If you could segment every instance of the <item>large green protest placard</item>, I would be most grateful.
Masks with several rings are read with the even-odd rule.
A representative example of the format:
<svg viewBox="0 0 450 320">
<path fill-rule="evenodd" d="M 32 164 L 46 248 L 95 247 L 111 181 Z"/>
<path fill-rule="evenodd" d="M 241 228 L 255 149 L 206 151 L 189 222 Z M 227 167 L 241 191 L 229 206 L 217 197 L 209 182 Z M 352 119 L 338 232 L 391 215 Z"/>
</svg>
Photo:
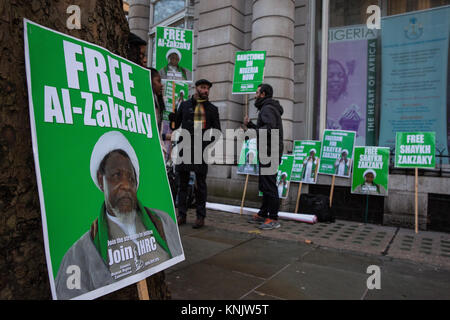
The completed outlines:
<svg viewBox="0 0 450 320">
<path fill-rule="evenodd" d="M 319 167 L 319 173 L 323 174 L 340 176 L 349 178 L 351 173 L 354 143 L 355 143 L 356 132 L 352 131 L 336 130 L 325 129 L 323 136 L 321 154 L 321 159 Z"/>
<path fill-rule="evenodd" d="M 285 199 L 288 195 L 291 178 L 292 168 L 293 168 L 294 156 L 286 154 L 282 156 L 281 161 L 278 168 L 276 184 L 277 184 L 279 198 Z"/>
<path fill-rule="evenodd" d="M 436 142 L 435 132 L 397 132 L 396 135 L 395 163 L 395 167 L 402 168 L 435 168 L 435 156 L 436 148 L 435 146 Z"/>
<path fill-rule="evenodd" d="M 294 150 L 293 148 L 294 161 L 291 179 L 292 182 L 312 183 L 316 183 L 317 174 L 320 161 L 320 157 L 321 141 L 308 141 L 294 141 Z"/>
<path fill-rule="evenodd" d="M 31 132 L 47 262 L 53 299 L 95 298 L 134 283 L 185 259 L 176 222 L 175 211 L 167 177 L 157 130 L 149 70 L 141 67 L 100 47 L 41 26 L 24 19 L 24 35 Z"/>
<path fill-rule="evenodd" d="M 234 94 L 244 94 L 255 93 L 259 84 L 263 82 L 266 51 L 241 51 L 236 53 L 232 92 Z"/>
<path fill-rule="evenodd" d="M 163 80 L 193 81 L 193 30 L 168 27 L 157 26 L 155 43 L 156 61 L 155 67 L 159 72 Z"/>
<path fill-rule="evenodd" d="M 388 195 L 389 160 L 390 151 L 389 147 L 354 147 L 354 159 L 351 192 L 357 194 L 375 195 L 384 196 Z"/>
<path fill-rule="evenodd" d="M 256 138 L 252 139 L 245 140 L 242 146 L 239 161 L 237 167 L 237 174 L 259 175 L 259 167 L 257 153 L 257 142 Z"/>
</svg>

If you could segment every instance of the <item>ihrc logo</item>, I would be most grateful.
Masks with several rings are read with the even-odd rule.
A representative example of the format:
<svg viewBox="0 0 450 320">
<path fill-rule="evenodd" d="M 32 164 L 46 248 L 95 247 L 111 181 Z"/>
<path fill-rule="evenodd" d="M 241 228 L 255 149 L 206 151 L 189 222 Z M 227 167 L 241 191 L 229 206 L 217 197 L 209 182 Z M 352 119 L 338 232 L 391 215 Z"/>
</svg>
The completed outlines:
<svg viewBox="0 0 450 320">
<path fill-rule="evenodd" d="M 409 19 L 409 26 L 405 27 L 404 31 L 405 35 L 406 38 L 410 40 L 416 40 L 422 36 L 423 32 L 423 28 L 422 24 L 418 22 L 417 18 L 412 17 L 414 18 Z"/>
</svg>

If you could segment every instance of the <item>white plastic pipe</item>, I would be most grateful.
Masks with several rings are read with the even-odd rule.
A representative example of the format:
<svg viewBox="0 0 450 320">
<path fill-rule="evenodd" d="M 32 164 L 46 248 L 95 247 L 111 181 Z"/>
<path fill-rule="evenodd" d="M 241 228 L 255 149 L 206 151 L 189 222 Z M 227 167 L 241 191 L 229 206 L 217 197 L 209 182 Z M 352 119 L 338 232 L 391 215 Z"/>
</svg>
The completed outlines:
<svg viewBox="0 0 450 320">
<path fill-rule="evenodd" d="M 304 214 L 298 213 L 278 212 L 279 218 L 287 220 L 291 220 L 313 224 L 317 223 L 317 219 L 316 215 Z M 235 206 L 223 204 L 213 203 L 206 202 L 206 208 L 208 209 L 227 212 L 239 214 L 242 212 L 240 206 Z M 251 215 L 257 213 L 260 209 L 244 207 L 242 213 L 247 215 Z"/>
</svg>

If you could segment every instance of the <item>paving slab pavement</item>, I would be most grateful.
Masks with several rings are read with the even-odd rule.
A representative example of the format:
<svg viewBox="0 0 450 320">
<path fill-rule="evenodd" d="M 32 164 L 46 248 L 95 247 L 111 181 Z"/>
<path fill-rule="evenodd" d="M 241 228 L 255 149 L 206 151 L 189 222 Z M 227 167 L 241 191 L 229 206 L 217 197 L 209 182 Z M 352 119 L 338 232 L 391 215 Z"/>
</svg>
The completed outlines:
<svg viewBox="0 0 450 320">
<path fill-rule="evenodd" d="M 200 229 L 191 229 L 195 218 L 195 211 L 188 212 L 188 224 L 181 226 L 180 231 L 185 252 L 186 261 L 166 270 L 166 280 L 174 300 L 330 300 L 430 299 L 450 299 L 450 259 L 447 255 L 450 242 L 448 234 L 422 231 L 417 235 L 411 230 L 345 221 L 339 221 L 329 224 L 320 223 L 313 225 L 293 221 L 281 220 L 281 228 L 263 232 L 247 222 L 249 216 L 209 210 L 207 214 L 206 226 Z M 380 267 L 381 289 L 367 289 L 367 279 L 372 275 L 366 271 L 371 264 Z"/>
</svg>

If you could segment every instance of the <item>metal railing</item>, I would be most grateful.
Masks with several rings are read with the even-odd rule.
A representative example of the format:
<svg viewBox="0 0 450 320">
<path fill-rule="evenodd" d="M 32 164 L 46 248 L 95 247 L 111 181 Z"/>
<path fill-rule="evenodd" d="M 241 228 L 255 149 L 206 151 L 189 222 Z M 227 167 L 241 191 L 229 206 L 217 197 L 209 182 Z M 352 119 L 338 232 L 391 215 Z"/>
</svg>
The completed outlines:
<svg viewBox="0 0 450 320">
<path fill-rule="evenodd" d="M 436 150 L 436 167 L 429 169 L 419 169 L 418 172 L 419 176 L 442 177 L 450 177 L 450 155 L 444 155 L 443 152 L 445 150 L 439 151 L 441 150 Z M 389 173 L 392 174 L 415 175 L 415 169 L 411 168 L 398 168 L 394 167 L 395 159 L 395 148 L 391 148 L 390 156 Z"/>
</svg>

